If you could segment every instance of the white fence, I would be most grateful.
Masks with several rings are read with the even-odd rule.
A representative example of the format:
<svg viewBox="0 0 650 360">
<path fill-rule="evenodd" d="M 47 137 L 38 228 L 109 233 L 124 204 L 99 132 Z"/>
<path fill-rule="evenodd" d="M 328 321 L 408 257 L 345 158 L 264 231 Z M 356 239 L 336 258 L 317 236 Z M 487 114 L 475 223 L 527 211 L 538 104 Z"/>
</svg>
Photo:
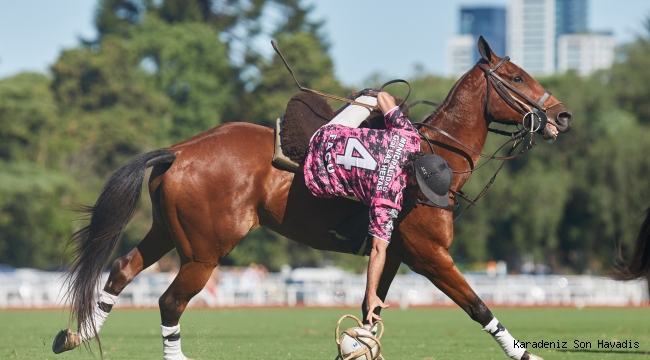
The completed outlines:
<svg viewBox="0 0 650 360">
<path fill-rule="evenodd" d="M 290 272 L 261 275 L 246 271 L 222 271 L 220 281 L 209 281 L 204 290 L 193 299 L 189 306 L 222 307 L 247 306 L 360 306 L 364 293 L 366 276 L 349 274 L 335 268 L 319 269 L 296 269 Z M 492 276 L 468 274 L 464 276 L 474 290 L 487 304 L 523 306 L 639 306 L 649 304 L 648 285 L 646 281 L 615 281 L 607 278 L 590 276 L 523 275 Z M 37 308 L 61 306 L 62 274 L 28 269 L 19 269 L 14 272 L 0 274 L 0 308 Z M 451 300 L 421 275 L 397 275 L 388 294 L 387 301 L 404 308 L 410 306 L 453 305 Z M 157 307 L 158 299 L 172 281 L 174 275 L 166 273 L 142 273 L 121 294 L 116 306 L 139 307 Z M 108 274 L 104 273 L 103 284 Z"/>
</svg>

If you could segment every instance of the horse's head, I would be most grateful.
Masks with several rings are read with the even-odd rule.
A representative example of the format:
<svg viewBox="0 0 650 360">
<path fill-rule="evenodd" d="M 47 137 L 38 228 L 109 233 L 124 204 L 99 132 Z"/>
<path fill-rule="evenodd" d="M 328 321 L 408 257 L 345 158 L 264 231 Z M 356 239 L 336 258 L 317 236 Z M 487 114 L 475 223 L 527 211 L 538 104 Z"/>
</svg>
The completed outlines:
<svg viewBox="0 0 650 360">
<path fill-rule="evenodd" d="M 508 57 L 501 58 L 494 54 L 486 40 L 480 36 L 478 43 L 478 48 L 482 58 L 478 65 L 484 72 L 488 83 L 487 100 L 485 111 L 487 116 L 490 120 L 502 123 L 518 123 L 543 133 L 545 139 L 555 139 L 559 133 L 565 133 L 570 130 L 572 114 L 564 105 L 548 92 L 525 71 L 510 61 Z M 548 120 L 546 125 L 545 116 Z"/>
</svg>

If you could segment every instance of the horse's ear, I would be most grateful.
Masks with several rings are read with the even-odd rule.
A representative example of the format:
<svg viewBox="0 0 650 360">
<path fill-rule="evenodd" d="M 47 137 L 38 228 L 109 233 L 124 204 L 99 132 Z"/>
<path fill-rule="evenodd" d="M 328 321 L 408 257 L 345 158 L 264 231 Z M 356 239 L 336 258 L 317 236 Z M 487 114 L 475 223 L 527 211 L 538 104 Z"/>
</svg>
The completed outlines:
<svg viewBox="0 0 650 360">
<path fill-rule="evenodd" d="M 491 49 L 488 43 L 484 38 L 483 36 L 480 36 L 478 40 L 478 45 L 477 43 L 479 53 L 480 53 L 483 59 L 490 63 L 496 58 L 496 56 Z"/>
</svg>

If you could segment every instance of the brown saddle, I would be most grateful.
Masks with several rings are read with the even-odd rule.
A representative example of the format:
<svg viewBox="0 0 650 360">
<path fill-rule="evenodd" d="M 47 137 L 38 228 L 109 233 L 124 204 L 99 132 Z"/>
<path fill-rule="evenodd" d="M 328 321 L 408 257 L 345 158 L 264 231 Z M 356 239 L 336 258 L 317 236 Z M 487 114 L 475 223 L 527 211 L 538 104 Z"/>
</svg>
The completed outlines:
<svg viewBox="0 0 650 360">
<path fill-rule="evenodd" d="M 328 123 L 335 115 L 330 105 L 320 96 L 308 93 L 299 93 L 291 98 L 288 103 L 284 116 L 277 120 L 276 132 L 279 131 L 280 149 L 282 154 L 299 168 L 306 156 L 310 138 L 320 127 Z M 276 146 L 276 154 L 278 149 Z"/>
<path fill-rule="evenodd" d="M 320 127 L 326 124 L 348 105 L 348 103 L 335 112 L 323 97 L 310 93 L 302 92 L 293 96 L 289 101 L 284 115 L 276 120 L 275 137 L 275 149 L 273 163 L 291 172 L 299 172 L 306 156 L 311 137 Z M 367 127 L 379 129 L 384 128 L 383 114 L 378 110 L 373 110 L 360 127 Z M 351 95 L 352 100 L 361 95 L 361 93 L 355 93 Z"/>
</svg>

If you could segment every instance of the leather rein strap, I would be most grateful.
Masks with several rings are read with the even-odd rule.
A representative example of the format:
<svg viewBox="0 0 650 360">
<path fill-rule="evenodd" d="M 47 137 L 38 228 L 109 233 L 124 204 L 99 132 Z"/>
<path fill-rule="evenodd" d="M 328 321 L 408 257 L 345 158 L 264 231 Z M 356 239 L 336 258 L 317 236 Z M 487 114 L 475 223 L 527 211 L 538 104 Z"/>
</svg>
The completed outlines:
<svg viewBox="0 0 650 360">
<path fill-rule="evenodd" d="M 299 83 L 293 71 L 290 67 L 274 41 L 271 41 L 272 46 L 283 62 L 285 66 L 293 78 L 296 84 L 301 91 L 310 93 L 321 96 L 355 105 L 361 106 L 367 108 L 371 110 L 379 110 L 379 107 L 355 101 L 354 99 L 345 98 L 330 94 L 325 93 L 315 90 L 304 87 Z M 411 86 L 407 81 L 400 79 L 396 79 L 387 82 L 383 84 L 377 92 L 381 92 L 387 86 L 396 83 L 405 83 L 408 87 L 408 92 L 406 96 L 398 106 L 401 108 L 410 95 L 411 91 Z"/>
<path fill-rule="evenodd" d="M 468 207 L 454 219 L 454 223 L 471 205 L 476 205 L 476 201 L 486 193 L 507 160 L 513 159 L 519 156 L 536 145 L 532 139 L 533 127 L 533 119 L 531 115 L 530 128 L 525 125 L 526 117 L 532 114 L 541 120 L 540 115 L 535 110 L 543 114 L 545 124 L 546 118 L 545 113 L 547 109 L 542 108 L 545 102 L 552 94 L 546 90 L 539 101 L 535 102 L 506 82 L 494 72 L 510 59 L 507 55 L 491 69 L 483 62 L 476 63 L 484 72 L 488 82 L 485 114 L 487 119 L 496 120 L 489 112 L 490 96 L 490 86 L 492 86 L 507 104 L 524 116 L 523 127 L 520 131 L 513 133 L 488 128 L 488 131 L 511 137 L 492 155 L 487 155 L 475 150 L 462 142 L 447 132 L 426 122 L 433 114 L 435 110 L 425 115 L 420 123 L 413 123 L 421 137 L 428 143 L 431 153 L 435 153 L 430 139 L 425 136 L 418 130 L 423 126 L 439 133 L 476 155 L 489 159 L 479 167 L 464 171 L 453 171 L 457 174 L 470 173 L 479 169 L 492 159 L 504 161 L 478 196 L 472 199 L 461 191 L 448 190 L 453 194 L 469 202 Z M 349 99 L 321 92 L 301 86 L 287 62 L 274 41 L 271 41 L 273 48 L 280 57 L 300 90 L 306 92 L 375 110 L 379 107 L 366 104 Z M 400 109 L 408 98 L 411 92 L 410 84 L 404 80 L 398 79 L 384 83 L 377 92 L 381 92 L 388 85 L 399 82 L 404 83 L 408 86 L 408 93 L 399 105 Z M 510 155 L 527 133 L 531 134 L 531 142 L 515 155 Z M 405 112 L 417 104 L 424 104 L 438 107 L 435 103 L 419 99 L 401 111 Z M 507 155 L 501 158 L 495 155 L 509 142 L 513 144 Z M 458 207 L 458 200 L 454 197 L 454 203 L 443 207 L 432 205 L 443 209 L 453 211 Z M 510 94 L 508 90 L 512 91 L 535 108 L 533 111 L 524 103 Z M 433 206 L 425 202 L 418 202 L 427 206 Z M 558 102 L 550 107 L 562 104 Z M 528 109 L 527 113 L 522 107 Z"/>
<path fill-rule="evenodd" d="M 454 223 L 469 207 L 475 204 L 487 191 L 491 186 L 507 160 L 513 159 L 521 155 L 536 145 L 532 137 L 532 132 L 542 131 L 547 122 L 546 111 L 562 102 L 555 103 L 548 108 L 542 107 L 551 94 L 548 90 L 536 102 L 515 88 L 494 72 L 510 59 L 507 55 L 497 63 L 494 67 L 490 68 L 483 61 L 476 64 L 485 74 L 487 82 L 487 97 L 485 109 L 485 115 L 488 120 L 497 120 L 490 114 L 490 87 L 494 88 L 497 93 L 509 106 L 524 116 L 522 129 L 515 133 L 509 133 L 489 128 L 487 130 L 504 135 L 511 135 L 509 139 L 490 156 L 477 151 L 443 130 L 425 122 L 433 113 L 427 114 L 420 123 L 414 123 L 421 137 L 427 142 L 432 153 L 434 152 L 431 141 L 418 130 L 423 127 L 436 131 L 459 145 L 474 154 L 487 159 L 481 166 L 465 171 L 453 171 L 458 174 L 470 173 L 479 169 L 485 165 L 491 160 L 499 160 L 503 161 L 495 173 L 480 193 L 475 198 L 471 198 L 461 191 L 450 190 L 453 194 L 466 200 L 470 204 L 454 219 Z M 514 155 L 510 155 L 520 143 L 524 136 L 529 133 L 531 134 L 530 143 Z M 500 157 L 495 155 L 509 142 L 514 142 L 506 156 Z M 527 104 L 512 96 L 511 91 L 529 104 Z M 536 129 L 533 117 L 537 117 L 539 122 Z M 530 125 L 526 126 L 526 119 L 530 115 Z M 435 104 L 424 101 L 419 101 L 423 103 L 436 106 Z M 453 203 L 458 204 L 455 198 Z M 410 107 L 418 104 L 414 103 Z"/>
</svg>

